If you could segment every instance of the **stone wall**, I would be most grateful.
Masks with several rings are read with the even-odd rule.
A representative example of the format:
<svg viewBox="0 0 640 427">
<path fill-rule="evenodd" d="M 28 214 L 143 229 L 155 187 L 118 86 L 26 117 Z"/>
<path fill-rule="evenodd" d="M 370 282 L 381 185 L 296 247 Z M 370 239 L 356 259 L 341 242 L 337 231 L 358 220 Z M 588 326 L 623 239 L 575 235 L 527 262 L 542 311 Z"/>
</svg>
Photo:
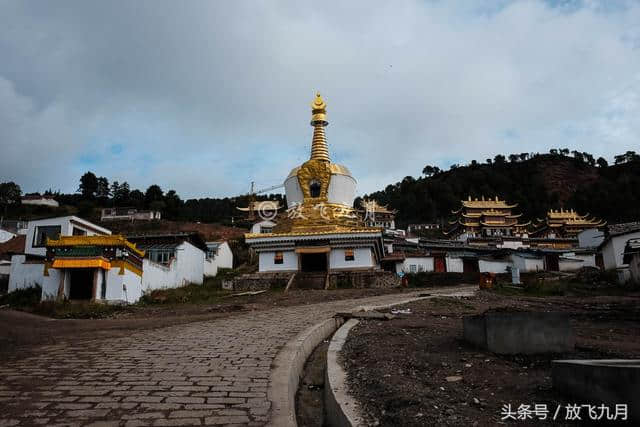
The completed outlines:
<svg viewBox="0 0 640 427">
<path fill-rule="evenodd" d="M 265 290 L 275 288 L 285 288 L 293 273 L 256 273 L 252 274 L 246 274 L 227 281 L 223 281 L 222 285 L 223 289 L 238 291 L 250 291 Z"/>
<path fill-rule="evenodd" d="M 384 271 L 355 271 L 351 272 L 333 272 L 329 273 L 330 289 L 347 288 L 388 288 L 400 286 L 401 280 L 395 273 Z M 246 274 L 227 281 L 223 281 L 222 285 L 223 289 L 238 291 L 250 291 L 263 290 L 275 288 L 285 288 L 293 273 L 289 272 L 287 273 L 260 273 Z"/>
<path fill-rule="evenodd" d="M 331 289 L 348 288 L 388 288 L 400 286 L 401 280 L 395 273 L 384 271 L 355 271 L 351 272 L 331 272 L 329 280 Z"/>
</svg>

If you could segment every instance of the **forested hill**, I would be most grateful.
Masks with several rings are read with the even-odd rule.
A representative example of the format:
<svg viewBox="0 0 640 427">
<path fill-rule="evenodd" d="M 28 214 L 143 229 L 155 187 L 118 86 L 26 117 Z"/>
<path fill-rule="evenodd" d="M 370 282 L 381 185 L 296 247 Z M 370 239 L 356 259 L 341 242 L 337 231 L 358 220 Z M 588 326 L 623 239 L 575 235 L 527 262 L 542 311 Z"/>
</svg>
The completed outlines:
<svg viewBox="0 0 640 427">
<path fill-rule="evenodd" d="M 533 155 L 525 153 L 506 156 L 499 155 L 482 163 L 474 161 L 466 166 L 453 165 L 447 172 L 428 164 L 419 178 L 407 177 L 400 182 L 364 197 L 371 197 L 383 204 L 398 210 L 397 221 L 399 228 L 411 223 L 447 221 L 451 211 L 460 207 L 460 200 L 469 197 L 498 197 L 519 205 L 518 210 L 527 219 L 542 218 L 548 209 L 573 208 L 584 214 L 588 213 L 611 222 L 634 221 L 640 220 L 640 156 L 632 151 L 616 156 L 614 165 L 609 166 L 604 158 L 595 159 L 591 154 L 574 151 L 570 157 L 568 149 L 551 149 L 551 154 Z M 164 220 L 232 224 L 232 218 L 238 219 L 243 216 L 236 210 L 236 206 L 248 206 L 249 197 L 191 199 L 184 201 L 174 190 L 164 191 L 157 185 L 151 185 L 144 191 L 133 189 L 125 182 L 110 181 L 105 177 L 99 177 L 87 171 L 80 179 L 78 191 L 74 194 L 63 194 L 49 190 L 43 193 L 57 200 L 62 205 L 56 209 L 40 206 L 20 205 L 22 192 L 19 185 L 13 182 L 0 183 L 0 216 L 11 219 L 29 219 L 58 215 L 76 214 L 95 221 L 99 220 L 101 207 L 129 207 L 160 210 Z M 285 197 L 278 195 L 259 195 L 258 199 L 270 198 L 286 205 Z"/>
<path fill-rule="evenodd" d="M 573 208 L 582 214 L 588 213 L 611 222 L 640 220 L 640 157 L 633 152 L 616 157 L 616 164 L 610 166 L 601 158 L 596 162 L 588 153 L 574 153 L 573 157 L 560 154 L 535 155 L 530 158 L 526 154 L 509 156 L 509 161 L 502 155 L 481 164 L 475 161 L 467 166 L 453 166 L 449 171 L 441 171 L 436 167 L 426 166 L 421 177 L 415 178 L 409 176 L 399 182 L 367 196 L 398 210 L 397 221 L 401 228 L 409 223 L 440 222 L 451 216 L 451 211 L 460 207 L 460 200 L 469 197 L 499 197 L 511 203 L 519 203 L 517 210 L 528 219 L 543 218 L 548 209 Z"/>
</svg>

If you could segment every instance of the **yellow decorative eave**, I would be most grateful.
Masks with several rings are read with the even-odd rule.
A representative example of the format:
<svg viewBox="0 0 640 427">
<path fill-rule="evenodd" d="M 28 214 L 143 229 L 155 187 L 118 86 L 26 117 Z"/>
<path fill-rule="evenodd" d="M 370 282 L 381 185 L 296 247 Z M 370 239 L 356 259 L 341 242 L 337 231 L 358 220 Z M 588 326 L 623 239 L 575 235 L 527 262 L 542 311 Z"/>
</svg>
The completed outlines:
<svg viewBox="0 0 640 427">
<path fill-rule="evenodd" d="M 60 236 L 58 240 L 47 239 L 47 246 L 52 247 L 88 246 L 115 246 L 126 247 L 134 253 L 141 257 L 144 257 L 145 252 L 137 248 L 136 245 L 130 242 L 122 235 L 100 235 L 98 236 Z"/>
<path fill-rule="evenodd" d="M 105 270 L 111 269 L 111 263 L 107 260 L 101 257 L 95 258 L 68 258 L 70 259 L 59 258 L 54 260 L 51 268 L 57 269 L 70 268 L 101 268 Z"/>
<path fill-rule="evenodd" d="M 111 262 L 111 266 L 114 268 L 120 268 L 120 272 L 119 273 L 120 275 L 124 274 L 125 269 L 141 277 L 143 273 L 141 269 L 124 260 L 115 260 Z"/>
<path fill-rule="evenodd" d="M 367 227 L 369 228 L 355 229 L 337 229 L 322 231 L 316 231 L 304 232 L 300 231 L 294 232 L 272 233 L 245 233 L 245 239 L 268 238 L 287 237 L 320 235 L 343 234 L 358 234 L 377 233 L 381 232 L 384 228 L 376 227 Z"/>
</svg>

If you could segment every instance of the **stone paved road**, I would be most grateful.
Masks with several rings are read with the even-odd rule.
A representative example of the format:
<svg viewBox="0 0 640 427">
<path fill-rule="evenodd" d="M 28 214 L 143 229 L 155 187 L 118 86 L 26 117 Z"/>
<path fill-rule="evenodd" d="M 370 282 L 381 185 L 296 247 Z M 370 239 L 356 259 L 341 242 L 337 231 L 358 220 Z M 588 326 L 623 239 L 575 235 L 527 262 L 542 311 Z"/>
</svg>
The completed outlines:
<svg viewBox="0 0 640 427">
<path fill-rule="evenodd" d="M 128 426 L 237 425 L 264 425 L 269 420 L 271 404 L 267 398 L 271 364 L 281 347 L 303 330 L 340 311 L 346 311 L 361 305 L 386 304 L 407 299 L 411 294 L 395 294 L 363 299 L 337 301 L 320 304 L 273 309 L 208 321 L 134 332 L 128 337 L 86 341 L 72 346 L 61 344 L 42 347 L 37 356 L 0 363 L 0 426 L 53 425 Z"/>
</svg>

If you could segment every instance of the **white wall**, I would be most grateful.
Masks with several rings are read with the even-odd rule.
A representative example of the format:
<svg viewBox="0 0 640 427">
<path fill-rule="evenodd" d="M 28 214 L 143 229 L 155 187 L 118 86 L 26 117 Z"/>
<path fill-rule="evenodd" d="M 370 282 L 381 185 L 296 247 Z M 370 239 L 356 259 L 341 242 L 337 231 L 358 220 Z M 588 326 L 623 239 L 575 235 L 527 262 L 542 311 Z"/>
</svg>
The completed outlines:
<svg viewBox="0 0 640 427">
<path fill-rule="evenodd" d="M 584 230 L 577 235 L 579 243 L 579 247 L 585 248 L 586 247 L 596 247 L 600 245 L 604 239 L 604 232 L 599 230 L 595 228 Z"/>
<path fill-rule="evenodd" d="M 188 242 L 185 242 L 176 248 L 176 256 L 170 263 L 168 267 L 163 265 L 152 262 L 146 258 L 143 261 L 142 290 L 146 292 L 155 289 L 180 287 L 190 283 L 197 284 L 202 284 L 204 276 L 205 253 L 201 250 Z"/>
<path fill-rule="evenodd" d="M 283 251 L 283 264 L 275 264 L 274 261 L 275 251 L 269 251 L 265 252 L 259 252 L 259 272 L 280 271 L 298 271 L 298 255 L 293 251 Z"/>
<path fill-rule="evenodd" d="M 623 254 L 626 243 L 629 239 L 636 238 L 640 238 L 640 231 L 617 236 L 611 238 L 602 249 L 603 261 L 605 269 L 612 269 L 625 266 L 623 262 Z"/>
<path fill-rule="evenodd" d="M 464 269 L 463 268 L 463 260 L 462 258 L 454 257 L 448 257 L 448 255 L 445 259 L 446 263 L 446 268 L 447 272 L 458 272 L 462 273 Z"/>
<path fill-rule="evenodd" d="M 422 271 L 429 272 L 434 270 L 434 262 L 433 257 L 417 257 L 407 256 L 404 261 L 401 265 L 401 270 L 406 273 L 412 273 L 411 265 L 415 265 L 415 272 L 420 272 Z"/>
<path fill-rule="evenodd" d="M 328 202 L 352 206 L 355 196 L 356 183 L 355 179 L 349 176 L 338 174 L 332 174 L 330 180 L 328 191 Z M 287 201 L 287 205 L 289 208 L 295 204 L 303 203 L 303 193 L 300 187 L 297 176 L 291 176 L 284 183 Z"/>
<path fill-rule="evenodd" d="M 142 285 L 143 291 L 150 291 L 155 289 L 170 288 L 176 287 L 177 279 L 177 269 L 174 267 L 175 259 L 167 266 L 155 263 L 144 257 L 143 262 L 143 268 Z"/>
<path fill-rule="evenodd" d="M 125 268 L 123 276 L 119 274 L 120 268 L 112 269 L 107 272 L 107 284 L 118 288 L 122 296 L 121 299 L 129 303 L 134 303 L 138 301 L 142 295 L 142 278 L 136 274 L 130 271 Z M 107 290 L 107 296 L 110 289 L 108 286 Z M 109 281 L 110 277 L 112 279 L 110 284 Z M 118 279 L 113 279 L 115 275 Z"/>
<path fill-rule="evenodd" d="M 331 177 L 328 190 L 328 202 L 345 205 L 351 207 L 355 198 L 356 181 L 352 177 L 338 174 L 332 174 Z"/>
<path fill-rule="evenodd" d="M 578 254 L 574 256 L 576 257 L 575 258 L 581 259 L 583 261 L 582 266 L 585 267 L 597 267 L 595 259 L 596 259 L 596 255 L 594 254 Z"/>
<path fill-rule="evenodd" d="M 487 260 L 479 259 L 479 272 L 498 273 L 507 273 L 507 267 L 509 267 L 513 264 L 507 260 Z"/>
<path fill-rule="evenodd" d="M 559 259 L 558 265 L 559 267 L 559 271 L 571 271 L 578 270 L 584 266 L 583 261 L 584 260 L 579 259 L 575 258 L 577 259 Z"/>
<path fill-rule="evenodd" d="M 197 284 L 202 284 L 204 275 L 204 263 L 205 253 L 200 249 L 187 242 L 185 242 L 177 248 L 177 272 L 178 286 L 182 286 L 190 283 Z"/>
<path fill-rule="evenodd" d="M 0 229 L 0 243 L 3 243 L 8 241 L 17 235 L 15 235 L 15 234 L 3 229 Z"/>
<path fill-rule="evenodd" d="M 303 194 L 299 184 L 297 176 L 291 176 L 284 182 L 287 203 L 287 207 L 290 208 L 294 205 L 302 203 L 303 199 Z"/>
<path fill-rule="evenodd" d="M 540 271 L 544 270 L 544 257 L 531 258 L 514 254 L 510 256 L 514 267 L 523 272 L 526 271 Z"/>
<path fill-rule="evenodd" d="M 74 228 L 85 230 L 87 236 L 96 235 L 111 235 L 110 231 L 77 217 L 70 216 L 31 221 L 29 223 L 26 237 L 25 252 L 27 254 L 45 257 L 46 253 L 46 247 L 33 247 L 35 233 L 38 226 L 61 226 L 61 236 L 71 236 Z"/>
<path fill-rule="evenodd" d="M 273 228 L 276 224 L 275 222 L 267 220 L 263 220 L 254 224 L 253 225 L 251 229 L 251 233 L 261 233 L 261 227 L 268 227 Z"/>
<path fill-rule="evenodd" d="M 214 277 L 216 276 L 218 271 L 218 267 L 214 259 L 206 258 L 205 257 L 203 272 L 205 277 Z"/>
<path fill-rule="evenodd" d="M 216 276 L 219 268 L 233 268 L 233 254 L 229 245 L 228 242 L 221 242 L 217 249 L 217 253 L 214 258 L 209 259 L 205 258 L 204 263 L 204 277 L 211 277 Z"/>
<path fill-rule="evenodd" d="M 353 269 L 374 268 L 375 264 L 373 256 L 369 247 L 364 247 L 360 248 L 353 248 L 354 257 L 354 261 L 345 261 L 345 248 L 332 248 L 329 254 L 329 269 L 333 270 L 346 269 Z"/>
<path fill-rule="evenodd" d="M 44 206 L 55 207 L 59 207 L 59 202 L 53 199 L 45 198 L 41 198 L 39 199 L 22 199 L 21 204 L 26 205 L 35 205 Z"/>
<path fill-rule="evenodd" d="M 54 269 L 48 269 L 49 276 L 44 276 L 44 262 L 31 262 L 25 263 L 25 255 L 13 255 L 11 262 L 11 266 L 8 289 L 9 292 L 38 285 L 42 286 L 43 295 L 49 294 L 56 295 L 60 281 L 60 270 Z"/>
</svg>

